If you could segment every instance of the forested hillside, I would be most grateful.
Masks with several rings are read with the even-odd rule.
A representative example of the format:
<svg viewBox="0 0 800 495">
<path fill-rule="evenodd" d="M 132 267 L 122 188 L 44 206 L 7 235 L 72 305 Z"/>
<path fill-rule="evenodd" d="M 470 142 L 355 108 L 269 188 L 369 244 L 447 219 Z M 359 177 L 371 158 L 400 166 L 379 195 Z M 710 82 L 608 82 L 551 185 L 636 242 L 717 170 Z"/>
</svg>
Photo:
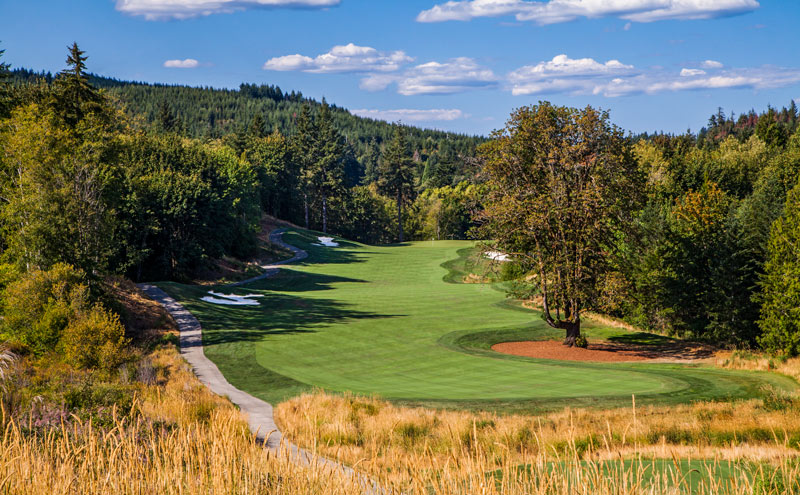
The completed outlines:
<svg viewBox="0 0 800 495">
<path fill-rule="evenodd" d="M 194 138 L 215 139 L 225 137 L 232 141 L 242 141 L 254 119 L 260 119 L 262 127 L 268 132 L 277 131 L 284 135 L 293 134 L 297 127 L 297 118 L 306 103 L 315 111 L 323 104 L 294 91 L 285 92 L 277 86 L 242 83 L 237 90 L 130 82 L 88 74 L 89 82 L 98 89 L 104 89 L 109 97 L 120 102 L 128 115 L 150 125 L 160 123 L 166 104 L 176 119 L 176 131 L 182 135 Z M 423 182 L 431 182 L 440 185 L 451 182 L 456 183 L 469 173 L 463 169 L 461 157 L 473 157 L 476 148 L 485 138 L 414 127 L 407 127 L 407 137 Z M 375 181 L 381 152 L 394 133 L 394 125 L 386 122 L 354 116 L 345 109 L 330 105 L 334 125 L 346 140 L 354 161 L 354 180 L 368 183 Z M 37 80 L 52 82 L 54 76 L 49 73 L 39 73 L 24 69 L 14 69 L 12 79 L 18 83 L 30 83 Z"/>
<path fill-rule="evenodd" d="M 55 77 L 37 78 L 21 70 L 0 84 L 0 251 L 0 286 L 9 284 L 9 294 L 24 294 L 46 272 L 57 279 L 86 279 L 94 292 L 97 281 L 110 274 L 141 280 L 186 280 L 224 256 L 245 259 L 255 254 L 262 215 L 267 214 L 310 228 L 369 243 L 478 237 L 498 240 L 495 248 L 512 254 L 513 261 L 494 266 L 512 296 L 535 300 L 557 291 L 554 324 L 579 327 L 580 311 L 593 310 L 619 317 L 643 328 L 739 347 L 762 347 L 781 354 L 800 354 L 798 212 L 800 164 L 800 135 L 796 105 L 733 118 L 717 113 L 699 134 L 626 136 L 604 112 L 557 107 L 546 103 L 516 110 L 506 126 L 488 141 L 355 118 L 346 111 L 271 87 L 244 86 L 235 91 L 147 85 L 89 78 L 83 52 L 73 45 L 65 69 Z M 3 327 L 25 334 L 31 347 L 46 346 L 32 322 L 7 318 Z"/>
</svg>

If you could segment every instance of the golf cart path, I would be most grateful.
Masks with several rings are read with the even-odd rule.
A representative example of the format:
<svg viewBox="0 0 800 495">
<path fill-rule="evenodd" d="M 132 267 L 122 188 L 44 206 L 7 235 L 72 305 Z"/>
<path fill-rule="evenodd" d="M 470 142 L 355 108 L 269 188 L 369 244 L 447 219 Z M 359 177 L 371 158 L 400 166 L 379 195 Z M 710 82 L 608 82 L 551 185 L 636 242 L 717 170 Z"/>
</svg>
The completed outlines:
<svg viewBox="0 0 800 495">
<path fill-rule="evenodd" d="M 238 389 L 229 383 L 214 363 L 205 356 L 202 343 L 202 329 L 198 320 L 178 302 L 158 287 L 147 284 L 139 284 L 139 288 L 168 311 L 177 324 L 180 332 L 180 351 L 182 356 L 191 366 L 198 379 L 215 394 L 226 397 L 247 415 L 250 430 L 265 447 L 278 456 L 288 456 L 291 461 L 304 466 L 320 466 L 358 478 L 367 493 L 383 493 L 379 486 L 373 481 L 349 467 L 334 461 L 320 457 L 300 448 L 285 438 L 275 424 L 272 405 L 243 391 Z M 266 271 L 262 275 L 229 286 L 237 286 L 270 277 L 277 273 L 282 265 L 302 260 L 308 257 L 307 252 L 283 242 L 281 236 L 288 229 L 278 229 L 270 233 L 270 242 L 295 253 L 292 258 L 262 267 Z"/>
</svg>

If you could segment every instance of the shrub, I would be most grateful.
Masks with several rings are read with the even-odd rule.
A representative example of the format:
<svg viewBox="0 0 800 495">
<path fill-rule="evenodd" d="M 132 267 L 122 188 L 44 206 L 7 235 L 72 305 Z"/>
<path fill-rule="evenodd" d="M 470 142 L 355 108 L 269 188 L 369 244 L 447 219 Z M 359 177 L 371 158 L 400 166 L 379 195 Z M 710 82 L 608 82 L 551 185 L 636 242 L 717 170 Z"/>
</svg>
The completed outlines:
<svg viewBox="0 0 800 495">
<path fill-rule="evenodd" d="M 75 313 L 80 311 L 87 303 L 89 294 L 87 286 L 83 283 L 84 275 L 80 270 L 66 264 L 57 264 L 49 270 L 31 270 L 9 284 L 3 292 L 2 305 L 4 320 L 4 331 L 8 337 L 36 355 L 40 355 L 55 348 L 64 330 Z"/>
<path fill-rule="evenodd" d="M 112 369 L 120 365 L 124 360 L 124 354 L 128 341 L 125 337 L 125 331 L 118 316 L 99 305 L 95 305 L 87 312 L 82 312 L 65 327 L 60 343 L 60 347 L 63 352 L 67 362 L 78 367 Z"/>
<path fill-rule="evenodd" d="M 588 347 L 588 342 L 585 336 L 584 335 L 580 335 L 576 338 L 575 342 L 575 346 L 580 348 L 584 348 L 584 349 Z"/>
<path fill-rule="evenodd" d="M 528 272 L 526 268 L 521 264 L 517 262 L 513 261 L 508 261 L 503 263 L 502 262 L 500 277 L 502 281 L 509 281 L 522 279 Z"/>
</svg>

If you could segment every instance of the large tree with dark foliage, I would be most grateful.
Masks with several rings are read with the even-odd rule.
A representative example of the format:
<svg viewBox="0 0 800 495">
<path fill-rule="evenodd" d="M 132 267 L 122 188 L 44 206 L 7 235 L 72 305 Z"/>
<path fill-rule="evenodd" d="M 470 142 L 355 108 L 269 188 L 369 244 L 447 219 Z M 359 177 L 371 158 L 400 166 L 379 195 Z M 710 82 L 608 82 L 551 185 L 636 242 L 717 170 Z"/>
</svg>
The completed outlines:
<svg viewBox="0 0 800 495">
<path fill-rule="evenodd" d="M 323 105 L 320 110 L 317 122 L 317 141 L 315 145 L 317 150 L 314 154 L 316 158 L 311 164 L 311 168 L 309 172 L 310 183 L 321 201 L 322 215 L 322 229 L 323 233 L 328 233 L 328 219 L 329 199 L 333 196 L 342 192 L 344 188 L 345 164 L 345 146 L 344 139 L 334 125 L 330 108 L 323 100 Z"/>
<path fill-rule="evenodd" d="M 545 102 L 536 106 L 520 108 L 513 113 L 505 128 L 494 133 L 493 140 L 480 148 L 484 161 L 483 172 L 488 192 L 482 216 L 482 232 L 486 238 L 495 239 L 497 249 L 511 254 L 535 274 L 537 287 L 542 297 L 543 317 L 549 326 L 567 331 L 564 345 L 574 346 L 580 334 L 581 312 L 595 300 L 598 279 L 610 269 L 616 245 L 637 206 L 641 185 L 637 168 L 620 130 L 609 123 L 608 114 L 589 107 L 582 110 L 556 106 Z"/>
<path fill-rule="evenodd" d="M 410 154 L 406 137 L 406 131 L 403 126 L 398 125 L 393 139 L 387 147 L 380 162 L 378 185 L 380 190 L 396 200 L 398 236 L 399 242 L 404 242 L 403 221 L 403 214 L 404 208 L 413 198 L 415 191 L 414 184 L 415 178 L 413 161 Z"/>
<path fill-rule="evenodd" d="M 69 54 L 66 60 L 68 67 L 59 73 L 56 79 L 56 91 L 54 101 L 54 106 L 60 113 L 64 121 L 71 125 L 75 125 L 88 112 L 96 109 L 95 105 L 99 105 L 101 98 L 97 89 L 90 84 L 86 66 L 86 59 L 85 52 L 79 49 L 76 42 L 69 49 Z"/>
<path fill-rule="evenodd" d="M 759 325 L 763 332 L 759 340 L 760 344 L 768 350 L 789 356 L 800 355 L 800 184 L 790 192 L 786 205 L 784 216 L 773 223 L 768 246 L 768 256 L 762 281 L 763 292 L 759 299 L 763 303 Z"/>
<path fill-rule="evenodd" d="M 9 64 L 3 62 L 2 59 L 5 50 L 0 50 L 0 118 L 6 117 L 11 104 L 10 100 L 9 81 L 10 74 L 9 71 Z"/>
</svg>

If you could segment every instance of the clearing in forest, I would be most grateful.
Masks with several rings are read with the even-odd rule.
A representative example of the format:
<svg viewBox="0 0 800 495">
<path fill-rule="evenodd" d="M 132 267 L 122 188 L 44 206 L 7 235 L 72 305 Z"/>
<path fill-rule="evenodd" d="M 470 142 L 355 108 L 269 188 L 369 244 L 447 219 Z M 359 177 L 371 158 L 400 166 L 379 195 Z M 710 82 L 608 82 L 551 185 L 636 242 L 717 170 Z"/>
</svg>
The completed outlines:
<svg viewBox="0 0 800 495">
<path fill-rule="evenodd" d="M 224 294 L 260 295 L 257 305 L 223 306 L 201 300 L 210 288 L 167 283 L 159 284 L 197 317 L 203 326 L 205 352 L 233 385 L 274 404 L 312 388 L 377 396 L 403 404 L 512 411 L 549 409 L 568 406 L 610 406 L 629 404 L 634 393 L 637 403 L 675 403 L 699 400 L 757 397 L 766 386 L 792 390 L 797 384 L 777 374 L 718 369 L 700 364 L 560 361 L 503 354 L 491 350 L 499 342 L 533 341 L 564 337 L 544 324 L 537 312 L 512 303 L 495 284 L 460 284 L 468 257 L 475 252 L 474 243 L 466 241 L 415 242 L 390 246 L 369 246 L 337 239 L 339 247 L 318 246 L 317 233 L 294 228 L 283 234 L 283 241 L 308 251 L 308 259 L 283 268 L 277 275 L 237 289 L 215 288 Z M 590 340 L 658 346 L 664 338 L 586 322 L 583 329 Z"/>
</svg>

